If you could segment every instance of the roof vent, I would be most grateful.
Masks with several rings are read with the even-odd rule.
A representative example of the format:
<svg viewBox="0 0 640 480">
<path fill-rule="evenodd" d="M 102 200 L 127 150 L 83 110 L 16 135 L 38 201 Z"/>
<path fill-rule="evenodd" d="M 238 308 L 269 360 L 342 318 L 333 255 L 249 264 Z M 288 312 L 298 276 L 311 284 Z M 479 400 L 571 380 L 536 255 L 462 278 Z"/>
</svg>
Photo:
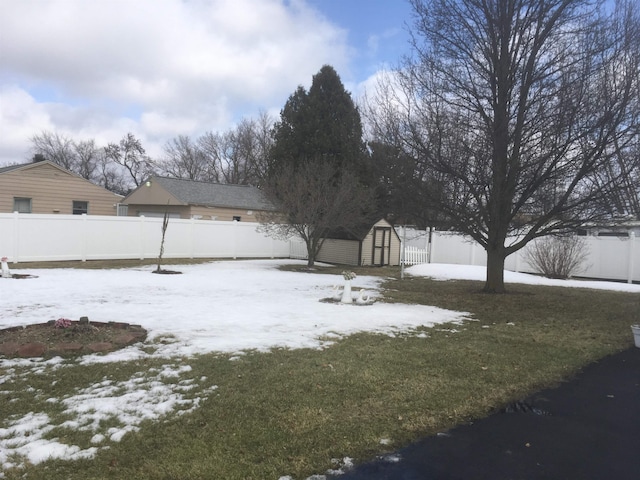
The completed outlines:
<svg viewBox="0 0 640 480">
<path fill-rule="evenodd" d="M 36 163 L 41 162 L 46 160 L 44 155 L 40 153 L 38 153 L 34 155 L 33 159 L 33 163 Z"/>
</svg>

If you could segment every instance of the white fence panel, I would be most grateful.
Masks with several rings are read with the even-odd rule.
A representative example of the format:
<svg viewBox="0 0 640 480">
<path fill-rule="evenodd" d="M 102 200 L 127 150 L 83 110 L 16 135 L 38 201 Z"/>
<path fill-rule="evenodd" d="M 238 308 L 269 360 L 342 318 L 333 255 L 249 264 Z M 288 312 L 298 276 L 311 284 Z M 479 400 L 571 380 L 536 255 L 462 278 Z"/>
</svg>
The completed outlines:
<svg viewBox="0 0 640 480">
<path fill-rule="evenodd" d="M 468 237 L 462 235 L 445 232 L 435 232 L 432 236 L 431 259 L 431 263 L 446 263 L 486 266 L 486 253 L 477 243 Z"/>
<path fill-rule="evenodd" d="M 576 276 L 581 277 L 633 282 L 640 282 L 640 238 L 632 234 L 627 237 L 590 236 L 584 237 L 587 255 L 580 271 L 576 272 Z M 462 235 L 445 232 L 433 232 L 431 248 L 431 262 L 485 266 L 486 262 L 486 253 L 477 243 Z M 505 261 L 505 269 L 515 271 L 531 273 L 538 273 L 526 261 L 526 248 L 507 257 Z M 410 266 L 413 257 L 414 253 L 406 253 L 406 264 Z M 411 247 L 407 246 L 407 252 L 412 252 Z M 426 256 L 426 249 L 422 249 L 424 253 Z"/>
<path fill-rule="evenodd" d="M 290 245 L 290 252 L 289 256 L 293 259 L 299 259 L 308 260 L 308 254 L 307 250 L 306 245 L 301 239 L 292 238 L 289 243 Z"/>
<path fill-rule="evenodd" d="M 403 250 L 404 254 L 404 265 L 413 265 L 429 263 L 428 254 L 428 250 L 426 249 L 409 246 L 405 246 Z"/>
<path fill-rule="evenodd" d="M 0 214 L 0 255 L 8 257 L 10 262 L 115 259 L 153 258 L 158 256 L 162 235 L 162 218 L 99 216 L 16 214 Z M 166 233 L 164 257 L 169 258 L 191 258 L 195 257 L 228 258 L 269 258 L 289 256 L 289 242 L 273 239 L 256 230 L 260 224 L 247 222 L 227 222 L 203 220 L 170 219 Z"/>
</svg>

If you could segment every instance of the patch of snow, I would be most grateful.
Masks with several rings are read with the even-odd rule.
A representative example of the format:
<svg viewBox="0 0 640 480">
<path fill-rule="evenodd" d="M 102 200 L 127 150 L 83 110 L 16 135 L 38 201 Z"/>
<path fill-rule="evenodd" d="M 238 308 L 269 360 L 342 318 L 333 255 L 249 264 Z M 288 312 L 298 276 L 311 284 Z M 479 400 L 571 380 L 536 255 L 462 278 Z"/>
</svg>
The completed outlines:
<svg viewBox="0 0 640 480">
<path fill-rule="evenodd" d="M 594 289 L 610 290 L 628 292 L 640 292 L 640 285 L 609 281 L 595 281 L 570 279 L 566 280 L 552 279 L 535 275 L 504 270 L 504 283 L 518 284 L 525 284 Z M 437 280 L 469 280 L 484 281 L 486 277 L 486 267 L 482 266 L 459 265 L 455 264 L 433 264 L 414 265 L 405 269 L 405 273 L 409 275 L 427 277 Z"/>
</svg>

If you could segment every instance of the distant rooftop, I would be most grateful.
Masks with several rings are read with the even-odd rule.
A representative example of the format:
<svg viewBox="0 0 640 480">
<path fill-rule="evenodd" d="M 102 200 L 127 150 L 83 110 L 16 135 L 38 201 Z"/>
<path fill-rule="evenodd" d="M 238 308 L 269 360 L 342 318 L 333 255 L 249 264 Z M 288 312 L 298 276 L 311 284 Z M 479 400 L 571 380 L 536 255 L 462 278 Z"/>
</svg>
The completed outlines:
<svg viewBox="0 0 640 480">
<path fill-rule="evenodd" d="M 237 185 L 213 183 L 165 177 L 152 177 L 151 181 L 155 181 L 182 202 L 193 205 L 262 210 L 274 210 L 273 204 L 267 200 L 263 194 L 257 187 L 246 185 Z"/>
</svg>

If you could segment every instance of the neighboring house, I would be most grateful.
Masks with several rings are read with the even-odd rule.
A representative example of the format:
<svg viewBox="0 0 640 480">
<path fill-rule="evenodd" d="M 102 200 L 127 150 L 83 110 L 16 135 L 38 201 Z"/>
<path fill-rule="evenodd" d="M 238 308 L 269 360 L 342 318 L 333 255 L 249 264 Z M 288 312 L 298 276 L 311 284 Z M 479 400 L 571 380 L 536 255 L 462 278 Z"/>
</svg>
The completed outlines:
<svg viewBox="0 0 640 480">
<path fill-rule="evenodd" d="M 212 183 L 156 176 L 143 183 L 123 199 L 122 203 L 128 206 L 128 216 L 135 216 L 160 217 L 167 211 L 170 217 L 187 219 L 191 218 L 207 220 L 232 221 L 245 221 L 254 222 L 258 221 L 257 216 L 260 212 L 275 210 L 273 205 L 267 201 L 260 190 L 254 186 Z"/>
<path fill-rule="evenodd" d="M 326 237 L 316 259 L 320 262 L 359 266 L 399 266 L 400 260 L 401 240 L 390 223 L 382 219 L 372 225 L 370 224 L 333 232 Z"/>
<path fill-rule="evenodd" d="M 122 200 L 121 196 L 107 190 L 47 160 L 42 160 L 30 163 L 4 167 L 0 167 L 0 212 L 7 213 L 13 212 L 43 214 L 80 214 L 103 215 L 117 215 L 117 204 Z"/>
<path fill-rule="evenodd" d="M 622 220 L 615 222 L 603 223 L 596 225 L 588 225 L 578 231 L 578 235 L 587 235 L 603 237 L 604 236 L 629 237 L 632 233 L 635 237 L 640 238 L 640 220 Z"/>
</svg>

